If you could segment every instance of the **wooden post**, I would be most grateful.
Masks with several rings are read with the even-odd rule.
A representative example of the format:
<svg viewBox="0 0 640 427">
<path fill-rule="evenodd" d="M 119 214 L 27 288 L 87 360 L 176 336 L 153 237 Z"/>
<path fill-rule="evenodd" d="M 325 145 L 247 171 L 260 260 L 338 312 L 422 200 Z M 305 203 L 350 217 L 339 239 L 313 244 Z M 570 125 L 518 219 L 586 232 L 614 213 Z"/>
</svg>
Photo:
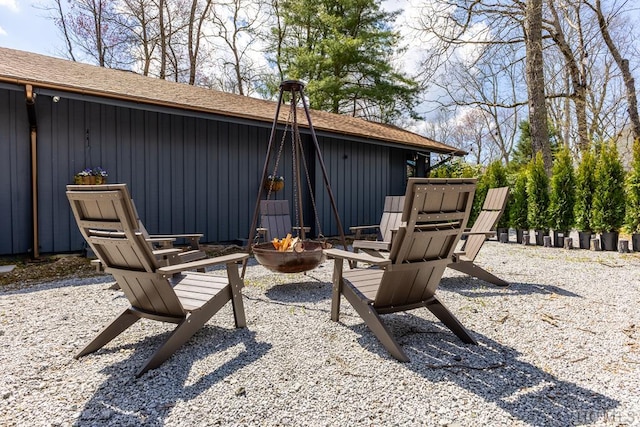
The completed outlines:
<svg viewBox="0 0 640 427">
<path fill-rule="evenodd" d="M 573 238 L 569 237 L 565 237 L 564 240 L 564 249 L 573 249 Z"/>
<path fill-rule="evenodd" d="M 618 242 L 618 252 L 621 253 L 629 253 L 629 241 L 625 239 L 620 239 Z"/>
<path fill-rule="evenodd" d="M 599 238 L 595 237 L 592 237 L 590 243 L 590 249 L 594 251 L 599 251 L 601 250 Z"/>
</svg>

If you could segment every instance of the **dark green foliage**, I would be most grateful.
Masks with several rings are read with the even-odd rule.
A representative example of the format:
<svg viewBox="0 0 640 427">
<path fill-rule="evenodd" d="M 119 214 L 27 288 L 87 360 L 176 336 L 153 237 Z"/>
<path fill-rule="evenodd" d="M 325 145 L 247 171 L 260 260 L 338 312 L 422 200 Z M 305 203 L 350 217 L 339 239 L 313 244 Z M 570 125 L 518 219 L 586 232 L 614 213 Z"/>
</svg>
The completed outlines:
<svg viewBox="0 0 640 427">
<path fill-rule="evenodd" d="M 388 123 L 408 112 L 413 113 L 419 90 L 418 84 L 403 73 L 393 68 L 391 61 L 397 50 L 400 35 L 390 28 L 397 14 L 384 11 L 375 0 L 286 0 L 281 3 L 286 29 L 281 42 L 282 50 L 278 60 L 285 77 L 308 81 L 307 92 L 311 108 L 327 111 L 366 117 L 371 120 Z"/>
<path fill-rule="evenodd" d="M 530 124 L 528 120 L 524 120 L 519 123 L 520 135 L 519 139 L 509 164 L 509 170 L 512 171 L 517 170 L 529 164 L 534 157 L 534 154 L 530 134 Z M 550 123 L 549 126 L 548 132 L 550 148 L 553 155 L 558 150 L 559 144 L 558 132 Z"/>
<path fill-rule="evenodd" d="M 540 230 L 545 230 L 549 228 L 548 214 L 549 198 L 549 179 L 546 174 L 543 160 L 541 152 L 537 154 L 530 164 L 527 185 L 528 207 L 528 222 L 533 229 Z"/>
<path fill-rule="evenodd" d="M 439 166 L 431 171 L 429 176 L 433 178 L 473 178 L 481 175 L 481 170 L 479 165 L 471 165 L 460 158 L 456 158 L 448 162 Z"/>
<path fill-rule="evenodd" d="M 480 211 L 485 200 L 488 189 L 508 186 L 508 183 L 506 170 L 501 161 L 499 160 L 490 163 L 481 179 L 482 185 L 482 190 L 484 193 L 481 199 L 477 192 L 474 201 L 472 216 L 475 211 L 475 219 Z M 508 219 L 509 213 L 507 204 L 507 208 L 497 224 L 497 228 L 507 228 L 509 223 Z"/>
<path fill-rule="evenodd" d="M 571 155 L 568 148 L 563 148 L 557 152 L 555 157 L 550 184 L 550 196 L 549 214 L 550 226 L 555 230 L 565 232 L 569 231 L 572 227 L 574 223 L 575 187 L 575 177 Z"/>
<path fill-rule="evenodd" d="M 527 192 L 528 172 L 528 168 L 521 168 L 519 172 L 516 174 L 514 184 L 510 194 L 510 198 L 511 202 L 509 206 L 509 223 L 511 227 L 518 229 L 529 229 L 528 214 L 528 199 Z"/>
<path fill-rule="evenodd" d="M 592 216 L 592 206 L 593 194 L 595 190 L 595 177 L 596 159 L 594 155 L 591 151 L 583 151 L 582 158 L 576 170 L 576 185 L 574 210 L 575 220 L 575 224 L 579 231 L 588 232 L 593 231 L 591 218 Z"/>
<path fill-rule="evenodd" d="M 618 231 L 624 222 L 625 212 L 624 181 L 624 171 L 618 156 L 616 145 L 613 143 L 603 145 L 599 156 L 598 157 L 595 173 L 595 188 L 593 197 L 592 214 L 592 222 L 593 230 L 599 233 Z"/>
<path fill-rule="evenodd" d="M 626 184 L 626 205 L 625 228 L 629 233 L 640 233 L 640 140 L 635 140 L 633 147 L 633 160 L 631 170 L 627 177 Z"/>
</svg>

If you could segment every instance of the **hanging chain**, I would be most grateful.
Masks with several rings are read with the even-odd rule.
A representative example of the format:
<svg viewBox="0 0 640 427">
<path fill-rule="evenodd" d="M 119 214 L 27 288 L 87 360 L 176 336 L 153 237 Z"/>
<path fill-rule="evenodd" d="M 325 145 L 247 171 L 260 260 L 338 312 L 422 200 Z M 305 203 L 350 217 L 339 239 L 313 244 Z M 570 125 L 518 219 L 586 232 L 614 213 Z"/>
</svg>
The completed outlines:
<svg viewBox="0 0 640 427">
<path fill-rule="evenodd" d="M 294 201 L 295 224 L 299 227 L 304 227 L 304 224 L 300 224 L 299 204 L 297 201 L 297 189 L 298 191 L 297 181 L 296 177 L 298 176 L 298 165 L 295 146 L 297 139 L 296 132 L 296 127 L 292 126 L 291 138 L 292 160 L 292 172 L 293 176 L 292 183 L 292 189 L 295 200 Z M 295 94 L 292 93 L 293 98 L 291 104 L 289 115 L 293 115 L 294 109 L 296 108 L 295 103 Z M 300 235 L 301 231 L 302 230 L 298 229 L 296 234 Z"/>
<path fill-rule="evenodd" d="M 310 197 L 313 210 L 315 217 L 316 224 L 318 232 L 318 238 L 323 240 L 324 236 L 321 227 L 318 214 L 314 196 L 312 189 L 311 181 L 305 155 L 303 146 L 301 142 L 300 136 L 298 133 L 298 139 L 301 152 L 302 161 Z"/>
</svg>

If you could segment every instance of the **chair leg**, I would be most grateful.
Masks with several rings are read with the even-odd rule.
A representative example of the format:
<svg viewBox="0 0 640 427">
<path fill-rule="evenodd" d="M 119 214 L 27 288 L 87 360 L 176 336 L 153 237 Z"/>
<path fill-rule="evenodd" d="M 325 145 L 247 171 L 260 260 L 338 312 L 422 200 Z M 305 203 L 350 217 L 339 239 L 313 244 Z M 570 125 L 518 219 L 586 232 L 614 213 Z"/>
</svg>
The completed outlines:
<svg viewBox="0 0 640 427">
<path fill-rule="evenodd" d="M 432 313 L 446 326 L 464 342 L 468 344 L 477 344 L 477 342 L 459 321 L 449 310 L 445 305 L 434 296 L 430 301 L 425 304 L 426 308 Z"/>
<path fill-rule="evenodd" d="M 82 350 L 75 356 L 76 359 L 93 352 L 101 348 L 112 340 L 141 318 L 129 309 L 127 309 L 107 326 Z"/>
<path fill-rule="evenodd" d="M 344 260 L 340 258 L 336 258 L 334 262 L 334 268 L 332 282 L 332 293 L 331 316 L 331 320 L 335 321 L 339 321 L 340 304 L 340 300 L 343 286 L 344 286 L 342 277 L 343 271 L 343 266 Z"/>
<path fill-rule="evenodd" d="M 344 286 L 343 293 L 347 299 L 365 322 L 370 329 L 391 355 L 399 361 L 406 362 L 410 360 L 406 354 L 394 338 L 389 330 L 382 321 L 379 315 L 372 306 L 363 301 L 354 291 L 350 286 Z"/>
<path fill-rule="evenodd" d="M 164 342 L 146 362 L 136 375 L 138 378 L 149 370 L 157 368 L 165 361 L 179 348 L 185 343 L 216 313 L 231 299 L 231 290 L 228 288 L 220 292 L 199 309 L 189 313 L 185 319 L 181 321 Z"/>
<path fill-rule="evenodd" d="M 448 267 L 461 272 L 501 287 L 505 287 L 509 286 L 509 283 L 499 278 L 473 263 L 469 261 L 459 261 L 448 264 Z"/>
<path fill-rule="evenodd" d="M 229 281 L 229 285 L 231 294 L 231 299 L 236 329 L 246 327 L 246 320 L 241 290 L 243 286 L 243 282 L 239 275 L 237 263 L 227 264 L 227 273 Z"/>
</svg>

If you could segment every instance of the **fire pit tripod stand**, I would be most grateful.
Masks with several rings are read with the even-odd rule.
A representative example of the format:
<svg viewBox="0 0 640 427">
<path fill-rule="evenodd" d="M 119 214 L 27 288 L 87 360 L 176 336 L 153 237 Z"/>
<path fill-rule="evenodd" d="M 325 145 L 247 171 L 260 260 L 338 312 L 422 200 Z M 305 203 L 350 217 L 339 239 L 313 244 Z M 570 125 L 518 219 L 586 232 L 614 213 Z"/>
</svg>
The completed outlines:
<svg viewBox="0 0 640 427">
<path fill-rule="evenodd" d="M 341 240 L 342 245 L 346 248 L 346 244 L 344 232 L 331 188 L 315 131 L 311 119 L 310 113 L 304 95 L 304 82 L 289 80 L 281 83 L 278 101 L 272 127 L 265 161 L 261 178 L 248 241 L 248 249 L 253 252 L 257 261 L 270 270 L 283 273 L 296 273 L 310 270 L 314 268 L 324 260 L 323 249 L 328 246 L 327 242 L 308 240 L 306 234 L 303 219 L 303 202 L 301 166 L 303 166 L 318 229 L 318 236 L 322 237 L 315 200 L 310 180 L 297 118 L 297 102 L 301 101 L 307 121 L 317 160 L 321 170 L 325 189 L 326 189 Z M 252 244 L 255 236 L 261 199 L 265 190 L 263 184 L 268 177 L 270 161 L 277 147 L 275 141 L 284 92 L 290 93 L 290 111 L 285 125 L 281 144 L 277 151 L 274 170 L 272 176 L 276 176 L 282 148 L 290 127 L 293 163 L 294 208 L 296 212 L 297 228 L 299 243 L 287 251 L 280 251 L 270 242 Z M 272 193 L 269 189 L 267 197 Z"/>
</svg>

